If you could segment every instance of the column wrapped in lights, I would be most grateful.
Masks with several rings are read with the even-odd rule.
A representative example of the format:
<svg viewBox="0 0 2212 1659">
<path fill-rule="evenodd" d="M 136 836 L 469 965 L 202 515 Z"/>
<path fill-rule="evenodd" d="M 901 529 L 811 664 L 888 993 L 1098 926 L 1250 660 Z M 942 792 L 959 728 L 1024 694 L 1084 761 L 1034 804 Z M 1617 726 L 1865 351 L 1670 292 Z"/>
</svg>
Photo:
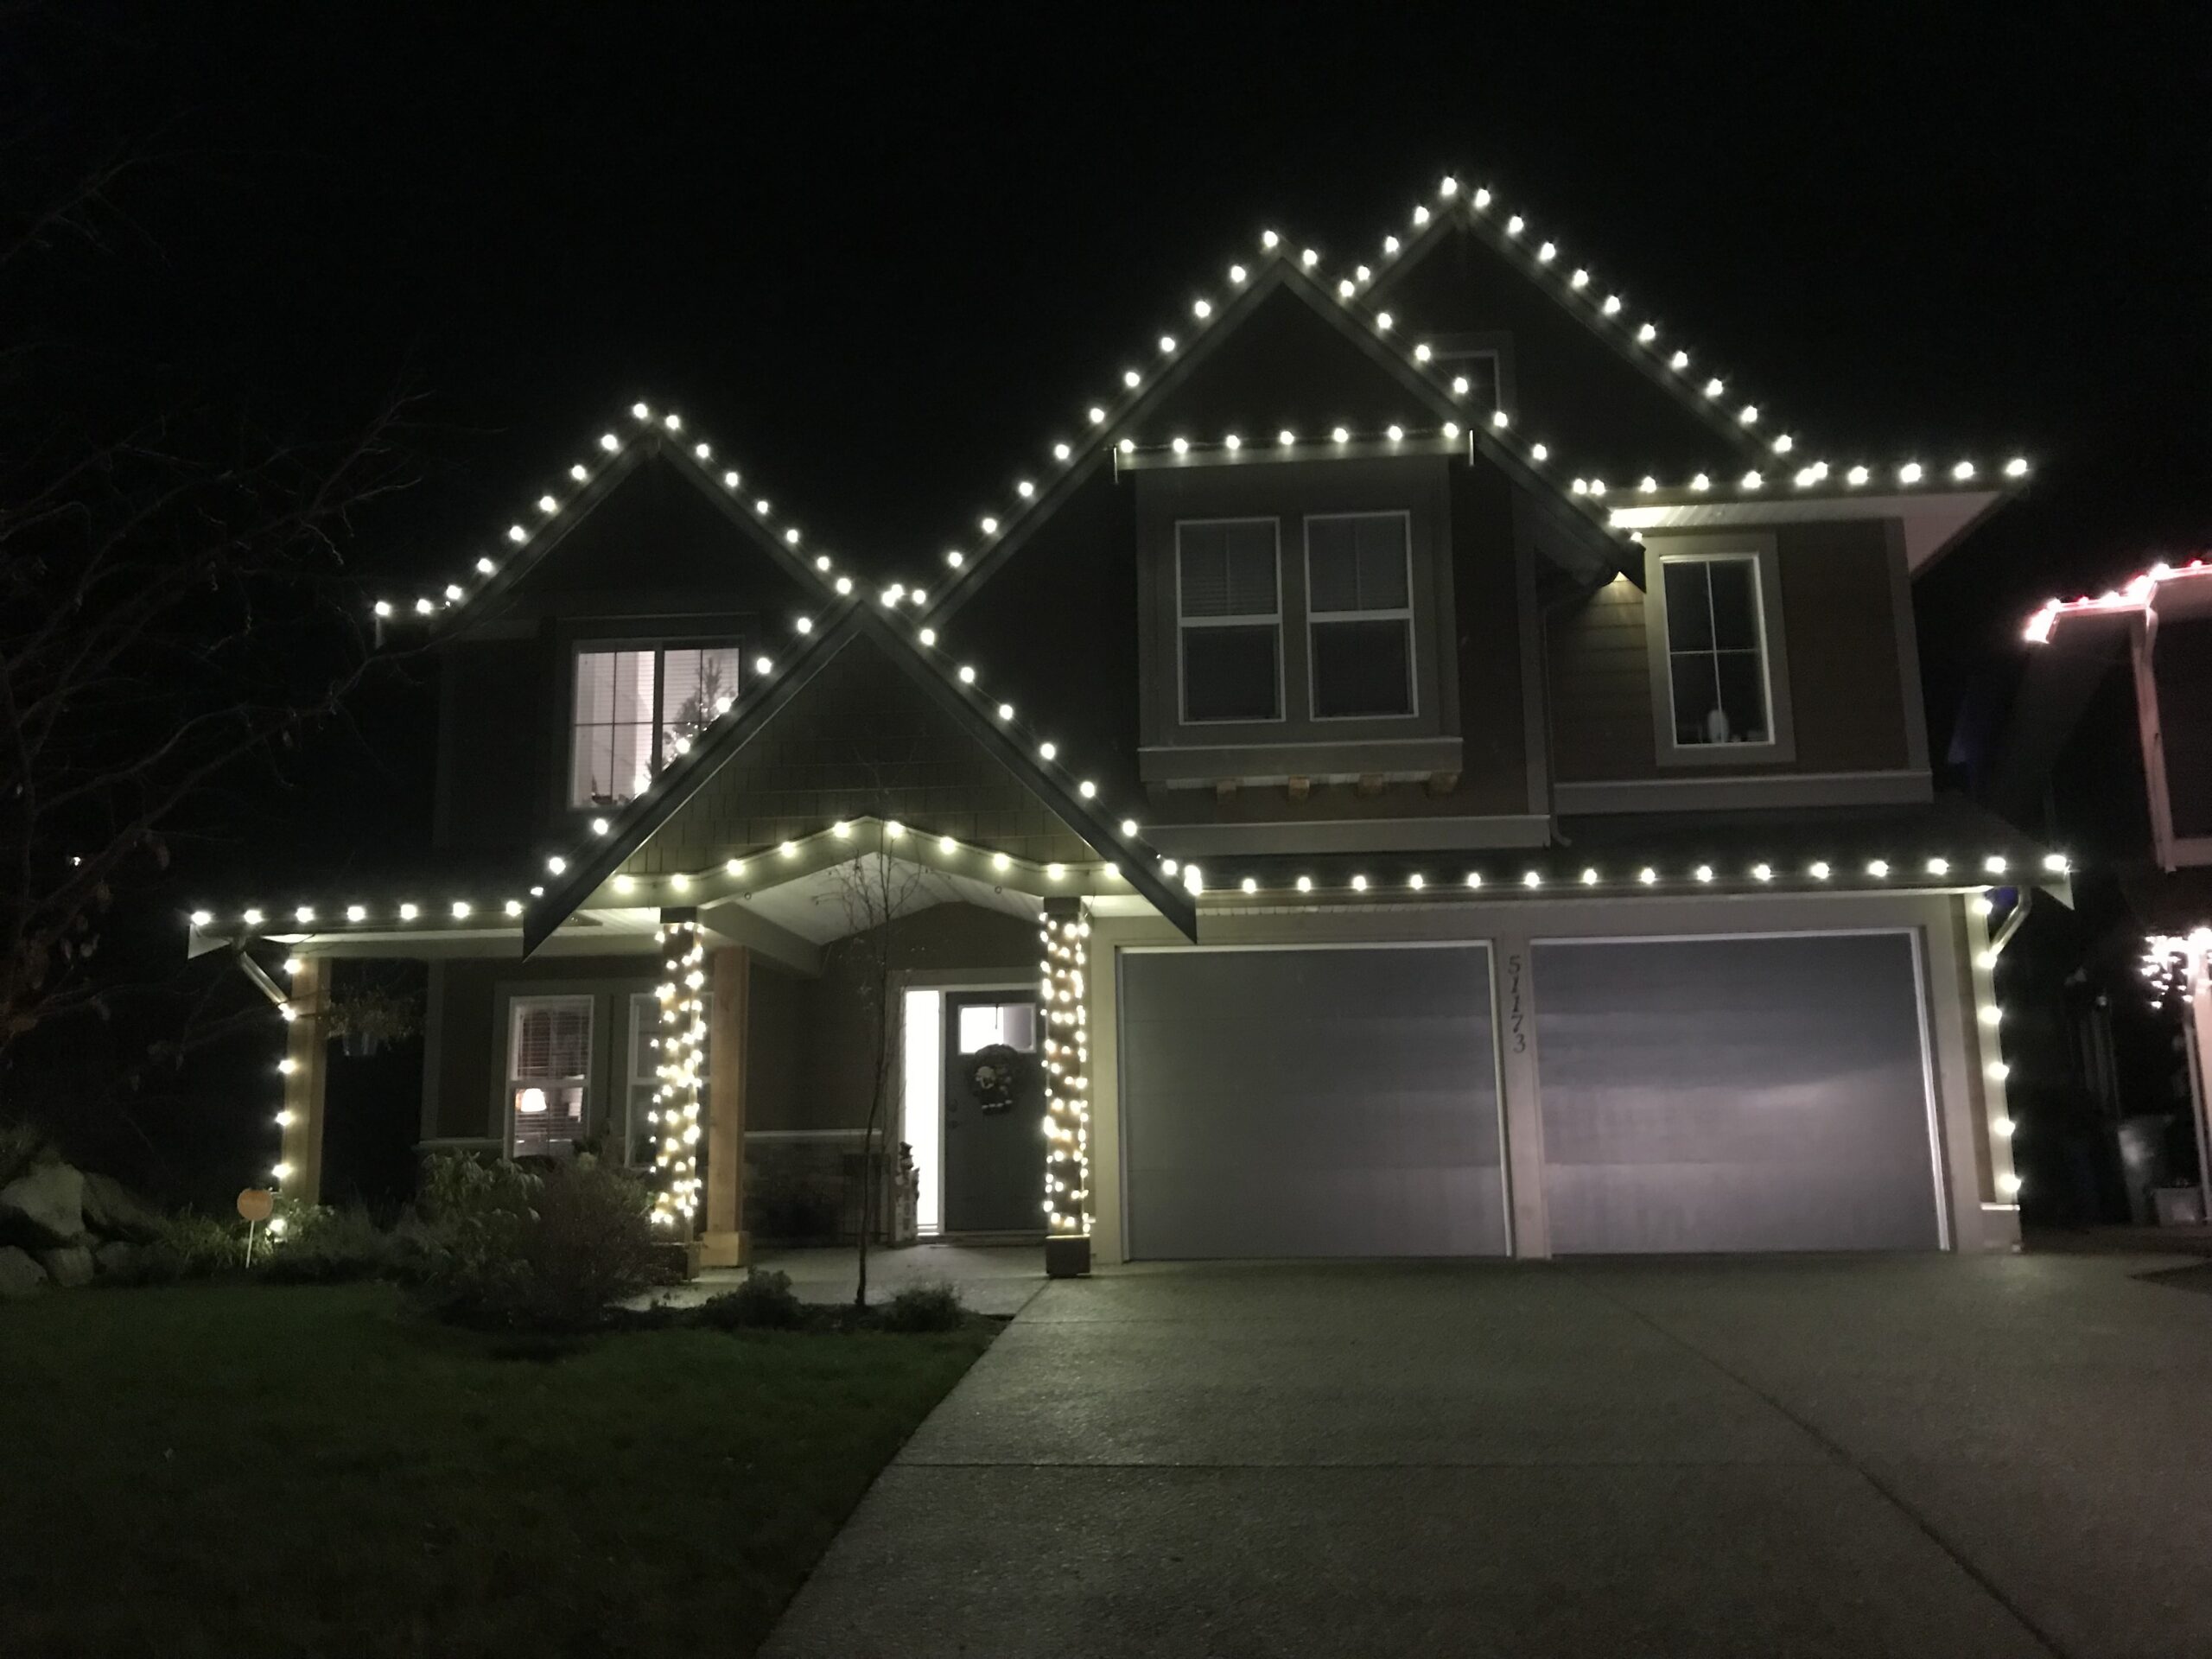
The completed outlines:
<svg viewBox="0 0 2212 1659">
<path fill-rule="evenodd" d="M 658 1182 L 653 1214 L 656 1222 L 689 1233 L 696 1214 L 702 1186 L 698 1162 L 701 1127 L 700 1095 L 707 1037 L 704 952 L 695 909 L 663 909 L 657 937 L 664 970 L 658 989 L 659 1027 L 656 1097 L 648 1116 L 658 1140 L 655 1164 Z"/>
<path fill-rule="evenodd" d="M 1078 899 L 1046 900 L 1041 930 L 1040 1003 L 1046 1018 L 1042 1043 L 1046 1070 L 1046 1109 L 1041 1124 L 1046 1147 L 1041 1208 L 1046 1223 L 1046 1271 L 1051 1277 L 1077 1276 L 1089 1272 L 1090 1248 L 1090 1147 L 1087 1012 L 1088 906 Z"/>
</svg>

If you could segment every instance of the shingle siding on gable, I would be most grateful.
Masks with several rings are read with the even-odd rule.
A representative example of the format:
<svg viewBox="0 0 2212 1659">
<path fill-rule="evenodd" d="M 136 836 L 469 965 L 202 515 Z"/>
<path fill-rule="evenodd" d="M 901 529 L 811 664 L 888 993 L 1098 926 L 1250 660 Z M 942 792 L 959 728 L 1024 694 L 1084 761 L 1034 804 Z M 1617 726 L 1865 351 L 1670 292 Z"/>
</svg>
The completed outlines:
<svg viewBox="0 0 2212 1659">
<path fill-rule="evenodd" d="M 1534 283 L 1471 230 L 1459 226 L 1429 250 L 1403 277 L 1389 280 L 1375 302 L 1393 311 L 1395 333 L 1409 341 L 1452 334 L 1503 332 L 1510 335 L 1511 376 L 1518 430 L 1551 443 L 1560 473 L 1607 474 L 1614 484 L 1631 484 L 1646 471 L 1686 478 L 1736 453 L 1729 441 Z"/>
<path fill-rule="evenodd" d="M 820 830 L 838 819 L 874 815 L 898 819 L 932 836 L 944 835 L 1037 861 L 1089 862 L 1096 855 L 1046 807 L 1026 783 L 988 753 L 876 645 L 862 636 L 851 640 L 739 755 L 705 784 L 622 867 L 633 874 L 696 872 Z"/>
<path fill-rule="evenodd" d="M 1553 746 L 1558 779 L 1568 782 L 1890 770 L 1910 766 L 1888 543 L 1879 522 L 1785 524 L 1770 532 L 1777 537 L 1796 750 L 1792 763 L 1662 767 L 1656 760 L 1643 594 L 1624 576 L 1550 618 L 1548 643 Z M 1665 540 L 1656 532 L 1650 537 L 1652 581 Z"/>
</svg>

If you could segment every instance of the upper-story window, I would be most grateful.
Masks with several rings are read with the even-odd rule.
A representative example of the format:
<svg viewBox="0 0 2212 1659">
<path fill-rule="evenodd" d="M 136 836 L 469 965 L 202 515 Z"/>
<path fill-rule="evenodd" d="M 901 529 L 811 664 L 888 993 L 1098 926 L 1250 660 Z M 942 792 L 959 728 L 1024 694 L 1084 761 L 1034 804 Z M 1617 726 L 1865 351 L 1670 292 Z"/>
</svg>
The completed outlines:
<svg viewBox="0 0 2212 1659">
<path fill-rule="evenodd" d="M 1414 634 L 1408 515 L 1402 512 L 1313 515 L 1305 520 L 1312 711 L 1320 720 L 1405 716 L 1414 713 Z"/>
<path fill-rule="evenodd" d="M 578 650 L 575 658 L 569 803 L 577 807 L 615 805 L 636 798 L 714 716 L 719 702 L 737 691 L 740 655 L 737 645 L 640 646 Z"/>
<path fill-rule="evenodd" d="M 1774 740 L 1758 556 L 1755 553 L 1676 556 L 1662 558 L 1669 679 L 1675 743 L 1678 747 L 1738 744 L 1766 745 Z"/>
<path fill-rule="evenodd" d="M 1183 521 L 1176 525 L 1178 648 L 1181 719 L 1187 722 L 1278 721 L 1282 717 L 1281 616 L 1277 522 L 1271 518 Z"/>
</svg>

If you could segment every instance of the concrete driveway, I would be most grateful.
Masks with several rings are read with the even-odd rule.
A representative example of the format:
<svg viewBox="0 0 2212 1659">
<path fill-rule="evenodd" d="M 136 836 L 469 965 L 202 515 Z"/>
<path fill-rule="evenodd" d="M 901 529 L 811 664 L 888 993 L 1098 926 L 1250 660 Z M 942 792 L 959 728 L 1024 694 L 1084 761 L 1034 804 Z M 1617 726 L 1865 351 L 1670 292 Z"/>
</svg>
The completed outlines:
<svg viewBox="0 0 2212 1659">
<path fill-rule="evenodd" d="M 1048 1285 L 880 1477 L 764 1649 L 768 1656 L 987 1656 L 1604 1655 L 2201 1656 L 2212 1651 L 2212 1297 L 2141 1281 L 2156 1260 L 2034 1257 L 1658 1261 L 1639 1264 L 1186 1267 Z"/>
</svg>

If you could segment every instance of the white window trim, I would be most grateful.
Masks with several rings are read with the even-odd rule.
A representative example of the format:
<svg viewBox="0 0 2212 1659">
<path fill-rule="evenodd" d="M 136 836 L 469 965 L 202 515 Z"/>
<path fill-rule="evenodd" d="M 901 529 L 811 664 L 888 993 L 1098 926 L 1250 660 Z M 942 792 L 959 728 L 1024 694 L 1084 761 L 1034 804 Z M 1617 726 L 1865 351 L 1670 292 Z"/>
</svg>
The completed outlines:
<svg viewBox="0 0 2212 1659">
<path fill-rule="evenodd" d="M 1175 567 L 1173 574 L 1176 630 L 1174 639 L 1178 722 L 1183 727 L 1198 727 L 1282 725 L 1287 718 L 1287 652 L 1284 626 L 1284 588 L 1281 543 L 1281 518 L 1260 514 L 1175 520 Z M 1275 608 L 1273 613 L 1186 619 L 1181 610 L 1183 531 L 1192 526 L 1267 524 L 1273 537 Z M 1272 716 L 1193 719 L 1188 710 L 1184 662 L 1184 635 L 1186 629 L 1270 626 L 1275 632 L 1276 711 Z"/>
<path fill-rule="evenodd" d="M 1457 365 L 1479 359 L 1487 359 L 1490 365 L 1490 379 L 1496 394 L 1494 408 L 1507 414 L 1510 421 L 1517 418 L 1517 410 L 1513 408 L 1507 380 L 1507 365 L 1503 350 L 1498 346 L 1482 346 L 1462 348 L 1448 347 L 1434 352 L 1433 359 L 1438 370 L 1448 378 L 1455 372 Z"/>
<path fill-rule="evenodd" d="M 1781 609 L 1777 550 L 1773 536 L 1749 534 L 1710 537 L 1651 537 L 1647 543 L 1646 628 L 1656 760 L 1662 766 L 1758 766 L 1791 763 L 1796 760 L 1794 723 L 1789 693 L 1788 660 Z M 1685 745 L 1677 740 L 1664 571 L 1669 563 L 1751 562 L 1760 643 L 1762 683 L 1768 718 L 1768 735 L 1763 741 Z"/>
<path fill-rule="evenodd" d="M 515 996 L 509 998 L 504 1084 L 501 1097 L 503 1113 L 502 1140 L 507 1157 L 516 1156 L 517 1135 L 515 1097 L 519 1086 L 549 1081 L 575 1081 L 582 1090 L 582 1109 L 577 1134 L 580 1139 L 589 1136 L 593 1123 L 592 1075 L 598 1039 L 597 996 L 588 994 L 564 994 L 561 995 Z M 516 1071 L 518 1041 L 522 1021 L 531 1011 L 563 1007 L 582 1009 L 586 1020 L 584 1071 L 573 1079 L 523 1078 Z"/>
<path fill-rule="evenodd" d="M 622 1163 L 631 1163 L 631 1150 L 647 1123 L 640 1115 L 639 1090 L 658 1087 L 658 1055 L 651 1043 L 658 1034 L 659 999 L 655 990 L 632 991 L 620 1000 L 628 1020 L 626 1071 L 621 1080 L 625 1120 L 622 1128 Z M 655 1063 L 641 1071 L 641 1062 L 649 1058 Z"/>
<path fill-rule="evenodd" d="M 1412 513 L 1405 508 L 1306 514 L 1302 519 L 1305 595 L 1306 602 L 1306 666 L 1307 717 L 1315 725 L 1415 719 L 1420 715 L 1419 631 L 1416 626 L 1414 576 L 1412 556 Z M 1394 609 L 1321 612 L 1313 607 L 1311 527 L 1319 521 L 1394 518 L 1402 524 L 1402 555 L 1404 561 L 1406 606 Z M 1402 620 L 1407 638 L 1406 677 L 1407 707 L 1402 713 L 1323 715 L 1319 711 L 1317 655 L 1314 646 L 1314 629 L 1332 622 Z"/>
<path fill-rule="evenodd" d="M 737 673 L 728 692 L 734 698 L 744 674 L 743 641 L 725 638 L 694 639 L 681 636 L 671 639 L 593 639 L 575 641 L 571 648 L 565 726 L 567 779 L 563 792 L 568 811 L 607 811 L 628 802 L 604 804 L 575 798 L 577 737 L 586 726 L 577 719 L 575 704 L 580 659 L 586 655 L 643 654 L 652 658 L 651 717 L 647 722 L 651 734 L 650 776 L 657 779 L 668 766 L 668 758 L 660 752 L 663 731 L 662 708 L 665 680 L 665 658 L 670 651 L 731 651 Z M 591 729 L 620 729 L 623 722 L 590 722 Z"/>
</svg>

